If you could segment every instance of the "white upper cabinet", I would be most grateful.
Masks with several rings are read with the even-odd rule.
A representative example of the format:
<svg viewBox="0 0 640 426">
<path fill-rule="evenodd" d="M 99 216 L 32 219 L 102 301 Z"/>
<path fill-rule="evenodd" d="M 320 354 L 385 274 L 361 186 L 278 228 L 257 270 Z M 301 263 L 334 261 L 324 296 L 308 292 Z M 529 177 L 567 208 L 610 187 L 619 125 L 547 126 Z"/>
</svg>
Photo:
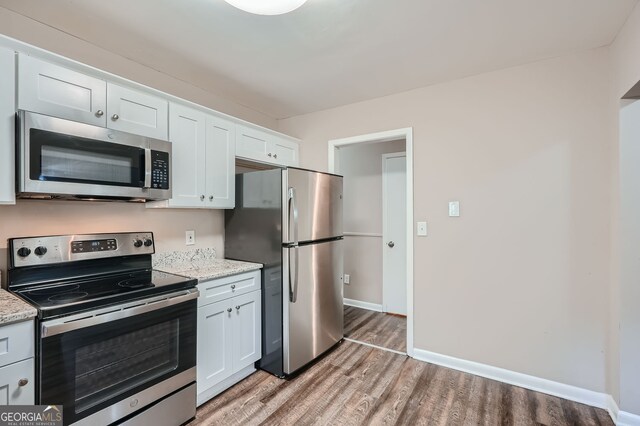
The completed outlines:
<svg viewBox="0 0 640 426">
<path fill-rule="evenodd" d="M 274 160 L 283 165 L 290 166 L 297 166 L 299 163 L 299 147 L 297 143 L 280 138 L 276 138 L 273 142 L 273 148 L 272 148 Z"/>
<path fill-rule="evenodd" d="M 20 54 L 18 64 L 18 108 L 29 111 L 99 126 L 164 140 L 168 139 L 168 101 L 160 97 L 127 88 L 69 69 L 22 54 Z"/>
<path fill-rule="evenodd" d="M 240 125 L 237 126 L 236 141 L 236 156 L 264 162 L 270 161 L 271 157 L 268 156 L 269 152 L 269 136 L 266 132 L 262 132 L 256 129 Z"/>
<path fill-rule="evenodd" d="M 293 142 L 259 129 L 241 125 L 238 125 L 236 136 L 236 156 L 256 161 L 286 166 L 297 166 L 299 147 L 297 143 Z"/>
<path fill-rule="evenodd" d="M 19 54 L 18 63 L 18 109 L 30 111 L 47 115 L 104 127 L 106 126 L 106 82 L 102 80 L 50 63 L 23 54 Z"/>
<path fill-rule="evenodd" d="M 206 136 L 205 138 L 207 116 L 202 112 L 176 104 L 171 104 L 170 113 L 170 135 L 169 139 L 172 143 L 172 159 L 171 170 L 172 180 L 171 185 L 173 198 L 168 203 L 170 207 L 204 207 L 204 195 L 206 191 Z"/>
<path fill-rule="evenodd" d="M 206 173 L 207 177 L 206 182 L 206 193 L 209 207 L 220 208 L 235 208 L 235 126 L 232 122 L 213 116 L 207 116 L 206 143 L 206 158 L 207 162 Z"/>
<path fill-rule="evenodd" d="M 112 83 L 107 83 L 107 127 L 118 130 L 163 140 L 167 140 L 168 134 L 168 101 L 159 97 L 151 95 L 117 85 Z"/>
<path fill-rule="evenodd" d="M 177 103 L 171 103 L 169 121 L 170 135 L 169 139 L 172 143 L 172 200 L 147 203 L 147 207 L 202 208 L 235 208 L 235 123 Z"/>
<path fill-rule="evenodd" d="M 15 204 L 15 146 L 14 142 L 15 132 L 15 109 L 16 105 L 15 92 L 15 55 L 13 51 L 4 48 L 0 48 L 0 86 L 0 200 L 0 204 Z"/>
</svg>

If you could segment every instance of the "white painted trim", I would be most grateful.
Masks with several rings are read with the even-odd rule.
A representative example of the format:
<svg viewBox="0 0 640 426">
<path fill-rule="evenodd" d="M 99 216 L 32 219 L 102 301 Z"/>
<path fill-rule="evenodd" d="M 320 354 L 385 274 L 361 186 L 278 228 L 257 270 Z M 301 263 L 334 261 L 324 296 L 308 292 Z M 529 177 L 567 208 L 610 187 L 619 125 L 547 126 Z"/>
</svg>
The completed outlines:
<svg viewBox="0 0 640 426">
<path fill-rule="evenodd" d="M 395 353 L 401 355 L 407 356 L 406 352 L 398 351 L 393 349 L 387 348 L 369 343 L 350 338 L 344 336 L 344 340 L 369 347 L 389 352 Z"/>
<path fill-rule="evenodd" d="M 382 312 L 382 305 L 380 304 L 376 304 L 368 302 L 360 301 L 352 299 L 344 298 L 343 303 L 345 304 L 344 305 L 356 307 L 369 310 L 378 312 Z"/>
<path fill-rule="evenodd" d="M 350 232 L 343 232 L 343 236 L 356 237 L 371 237 L 382 238 L 383 236 L 382 234 L 374 233 L 370 233 Z"/>
<path fill-rule="evenodd" d="M 606 409 L 614 423 L 616 425 L 618 421 L 619 411 L 619 409 L 617 404 L 612 395 L 607 395 L 608 399 L 607 400 L 607 405 Z"/>
<path fill-rule="evenodd" d="M 611 395 L 553 381 L 505 369 L 449 356 L 415 348 L 413 351 L 415 359 L 457 370 L 494 380 L 554 396 L 599 408 L 606 409 L 615 422 L 614 416 L 617 407 Z"/>
<path fill-rule="evenodd" d="M 640 425 L 640 415 L 638 415 L 623 411 L 619 411 L 617 418 L 618 419 L 614 419 L 614 420 L 618 426 L 636 426 Z"/>
<path fill-rule="evenodd" d="M 414 327 L 414 306 L 413 302 L 414 290 L 414 275 L 413 268 L 414 264 L 413 213 L 414 198 L 413 185 L 413 128 L 405 128 L 332 140 L 328 141 L 328 166 L 329 172 L 335 173 L 336 150 L 346 146 L 358 144 L 368 144 L 398 140 L 404 139 L 407 162 L 407 167 L 406 171 L 407 177 L 407 252 L 407 344 L 408 355 L 413 357 Z"/>
<path fill-rule="evenodd" d="M 387 223 L 388 208 L 387 197 L 387 181 L 388 177 L 386 160 L 394 158 L 403 158 L 405 165 L 405 183 L 406 181 L 406 166 L 407 160 L 405 151 L 401 152 L 381 154 L 381 169 L 382 191 L 382 210 L 383 238 L 381 242 L 382 260 L 383 269 L 382 290 L 383 312 L 388 312 L 388 300 L 385 302 L 385 293 L 389 298 L 389 294 L 393 294 L 393 285 L 384 278 L 388 276 L 385 272 L 385 257 L 388 256 L 388 252 L 385 248 L 386 243 L 389 239 Z M 407 283 L 405 280 L 404 286 L 407 287 Z M 405 305 L 408 303 L 405 299 Z M 405 239 L 407 238 L 405 234 Z"/>
</svg>

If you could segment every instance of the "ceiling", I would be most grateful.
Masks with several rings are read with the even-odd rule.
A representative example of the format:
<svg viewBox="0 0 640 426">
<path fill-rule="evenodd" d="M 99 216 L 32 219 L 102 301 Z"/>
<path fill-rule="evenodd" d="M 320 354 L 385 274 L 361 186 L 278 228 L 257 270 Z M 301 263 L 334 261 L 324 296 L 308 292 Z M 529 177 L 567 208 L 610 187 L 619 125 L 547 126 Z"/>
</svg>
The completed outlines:
<svg viewBox="0 0 640 426">
<path fill-rule="evenodd" d="M 284 118 L 378 97 L 437 83 L 611 44 L 638 0 L 311 0 L 293 13 L 277 16 L 249 15 L 219 0 L 0 0 L 1 6 L 61 30 L 98 46 L 195 85 L 275 118 Z"/>
</svg>

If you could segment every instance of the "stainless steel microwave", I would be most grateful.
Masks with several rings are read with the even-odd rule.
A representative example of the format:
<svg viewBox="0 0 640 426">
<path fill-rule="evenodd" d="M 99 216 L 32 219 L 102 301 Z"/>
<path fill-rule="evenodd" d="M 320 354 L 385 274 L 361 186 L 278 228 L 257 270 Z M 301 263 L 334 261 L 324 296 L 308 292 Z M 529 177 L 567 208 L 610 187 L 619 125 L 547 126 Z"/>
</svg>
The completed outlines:
<svg viewBox="0 0 640 426">
<path fill-rule="evenodd" d="M 171 199 L 171 142 L 164 141 L 25 111 L 17 111 L 17 197 L 22 198 L 53 198 L 136 201 Z"/>
</svg>

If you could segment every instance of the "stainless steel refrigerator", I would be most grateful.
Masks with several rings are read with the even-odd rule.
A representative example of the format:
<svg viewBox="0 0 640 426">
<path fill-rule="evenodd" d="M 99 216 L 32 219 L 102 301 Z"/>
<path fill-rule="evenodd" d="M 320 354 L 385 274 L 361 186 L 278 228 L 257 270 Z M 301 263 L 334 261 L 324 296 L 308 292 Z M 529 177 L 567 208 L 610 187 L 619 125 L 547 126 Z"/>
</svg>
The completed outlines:
<svg viewBox="0 0 640 426">
<path fill-rule="evenodd" d="M 280 377 L 291 375 L 331 348 L 343 338 L 343 296 L 342 275 L 343 271 L 342 180 L 341 176 L 293 168 L 252 171 L 236 175 L 236 209 L 226 211 L 225 224 L 225 258 L 263 263 L 262 278 L 262 357 L 257 366 Z"/>
</svg>

